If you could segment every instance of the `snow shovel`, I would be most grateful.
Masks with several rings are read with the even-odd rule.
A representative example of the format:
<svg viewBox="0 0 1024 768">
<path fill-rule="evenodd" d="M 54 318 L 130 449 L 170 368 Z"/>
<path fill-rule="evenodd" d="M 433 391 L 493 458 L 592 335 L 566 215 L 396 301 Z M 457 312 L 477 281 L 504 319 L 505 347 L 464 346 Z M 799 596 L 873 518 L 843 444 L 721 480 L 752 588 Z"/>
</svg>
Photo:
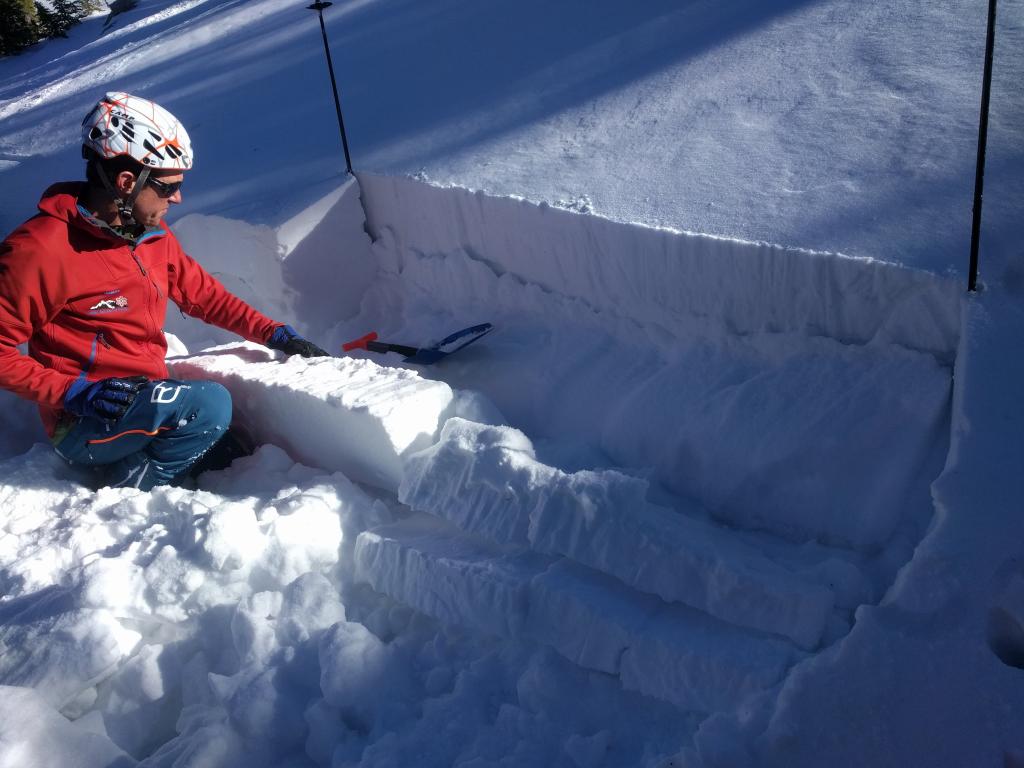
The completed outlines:
<svg viewBox="0 0 1024 768">
<path fill-rule="evenodd" d="M 343 350 L 364 349 L 368 351 L 380 353 L 395 352 L 405 356 L 404 362 L 425 365 L 434 364 L 483 337 L 493 329 L 492 323 L 484 323 L 463 329 L 449 335 L 439 342 L 429 347 L 418 347 L 377 341 L 378 334 L 373 332 L 343 345 Z"/>
</svg>

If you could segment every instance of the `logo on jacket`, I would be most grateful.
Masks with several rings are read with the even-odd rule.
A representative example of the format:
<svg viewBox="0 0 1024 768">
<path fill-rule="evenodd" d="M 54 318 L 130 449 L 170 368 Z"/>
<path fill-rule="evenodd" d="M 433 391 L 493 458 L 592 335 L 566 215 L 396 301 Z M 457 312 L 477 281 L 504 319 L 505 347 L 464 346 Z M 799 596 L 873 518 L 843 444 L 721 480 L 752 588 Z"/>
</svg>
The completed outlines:
<svg viewBox="0 0 1024 768">
<path fill-rule="evenodd" d="M 118 311 L 125 311 L 128 307 L 128 299 L 122 295 L 115 296 L 117 297 L 102 300 L 90 307 L 88 311 L 91 313 L 100 313 Z"/>
</svg>

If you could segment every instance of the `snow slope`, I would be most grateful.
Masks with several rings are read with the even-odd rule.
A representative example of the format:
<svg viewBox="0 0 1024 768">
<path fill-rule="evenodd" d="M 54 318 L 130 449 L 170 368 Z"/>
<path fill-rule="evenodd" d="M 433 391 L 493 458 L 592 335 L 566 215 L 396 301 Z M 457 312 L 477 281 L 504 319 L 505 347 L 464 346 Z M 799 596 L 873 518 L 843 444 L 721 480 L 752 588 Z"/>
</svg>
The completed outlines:
<svg viewBox="0 0 1024 768">
<path fill-rule="evenodd" d="M 92 491 L 88 473 L 62 464 L 43 441 L 30 406 L 0 394 L 0 765 L 47 765 L 67 754 L 83 766 L 821 765 L 982 765 L 1022 761 L 1024 629 L 1019 515 L 1024 416 L 1018 402 L 1024 273 L 1010 212 L 1019 202 L 1019 95 L 1006 85 L 1019 60 L 1019 8 L 1001 16 L 985 293 L 964 299 L 958 276 L 964 182 L 939 161 L 969 156 L 978 3 L 862 7 L 844 3 L 591 5 L 339 3 L 327 13 L 340 71 L 364 75 L 341 83 L 361 173 L 342 181 L 313 17 L 276 2 L 144 2 L 101 34 L 99 18 L 0 67 L 4 228 L 30 214 L 33 191 L 73 168 L 76 115 L 107 86 L 139 90 L 165 102 L 189 124 L 201 159 L 175 229 L 186 248 L 239 295 L 331 349 L 374 328 L 387 340 L 419 344 L 487 319 L 497 330 L 439 367 L 417 369 L 392 355 L 292 361 L 169 311 L 173 373 L 223 381 L 260 449 L 185 488 Z M 288 108 L 252 115 L 268 101 Z"/>
<path fill-rule="evenodd" d="M 481 6 L 471 0 L 432 2 L 336 1 L 325 14 L 357 169 L 429 176 L 436 181 L 592 210 L 613 219 L 879 259 L 962 275 L 966 271 L 987 2 L 901 0 L 881 6 L 846 1 L 658 0 L 636 7 L 613 2 L 502 0 Z M 7 231 L 32 211 L 33 196 L 50 180 L 67 174 L 78 158 L 75 121 L 107 86 L 143 92 L 173 104 L 200 148 L 184 209 L 276 224 L 322 195 L 344 167 L 316 19 L 303 5 L 270 0 L 143 0 L 137 9 L 119 16 L 104 34 L 100 17 L 33 51 L 0 63 L 0 189 L 0 229 Z M 1011 1 L 999 10 L 982 266 L 994 277 L 1016 245 L 1016 214 L 1024 183 L 1022 10 Z M 250 95 L 259 94 L 258 119 Z"/>
</svg>

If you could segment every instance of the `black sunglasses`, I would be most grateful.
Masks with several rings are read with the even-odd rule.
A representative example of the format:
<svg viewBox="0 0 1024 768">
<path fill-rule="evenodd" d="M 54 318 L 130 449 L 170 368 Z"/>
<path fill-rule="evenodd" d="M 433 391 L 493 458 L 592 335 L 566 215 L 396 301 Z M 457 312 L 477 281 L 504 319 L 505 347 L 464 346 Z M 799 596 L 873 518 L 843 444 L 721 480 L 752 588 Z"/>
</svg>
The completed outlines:
<svg viewBox="0 0 1024 768">
<path fill-rule="evenodd" d="M 178 192 L 183 184 L 183 180 L 172 183 L 168 183 L 162 182 L 154 178 L 150 177 L 146 179 L 146 183 L 153 187 L 159 196 L 163 198 L 170 198 Z"/>
</svg>

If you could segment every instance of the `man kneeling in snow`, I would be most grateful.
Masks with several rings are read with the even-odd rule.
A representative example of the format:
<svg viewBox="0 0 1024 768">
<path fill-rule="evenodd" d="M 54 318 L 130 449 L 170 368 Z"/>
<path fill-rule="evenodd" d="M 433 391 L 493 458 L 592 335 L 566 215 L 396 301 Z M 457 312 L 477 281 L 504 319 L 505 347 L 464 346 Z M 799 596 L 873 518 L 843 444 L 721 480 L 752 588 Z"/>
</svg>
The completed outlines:
<svg viewBox="0 0 1024 768">
<path fill-rule="evenodd" d="M 40 213 L 16 229 L 0 246 L 0 386 L 39 404 L 44 425 L 58 453 L 70 462 L 99 467 L 107 484 L 147 489 L 179 479 L 226 433 L 232 413 L 230 394 L 216 382 L 170 380 L 164 360 L 167 346 L 162 327 L 168 298 L 188 314 L 274 349 L 309 357 L 329 354 L 297 335 L 291 327 L 267 318 L 233 295 L 185 253 L 162 219 L 171 204 L 180 203 L 183 172 L 192 166 L 193 156 L 188 134 L 176 118 L 155 103 L 123 93 L 107 93 L 83 121 L 83 157 L 87 158 L 86 183 L 58 183 L 45 192 L 39 204 Z M 28 342 L 27 357 L 16 346 Z"/>
</svg>

